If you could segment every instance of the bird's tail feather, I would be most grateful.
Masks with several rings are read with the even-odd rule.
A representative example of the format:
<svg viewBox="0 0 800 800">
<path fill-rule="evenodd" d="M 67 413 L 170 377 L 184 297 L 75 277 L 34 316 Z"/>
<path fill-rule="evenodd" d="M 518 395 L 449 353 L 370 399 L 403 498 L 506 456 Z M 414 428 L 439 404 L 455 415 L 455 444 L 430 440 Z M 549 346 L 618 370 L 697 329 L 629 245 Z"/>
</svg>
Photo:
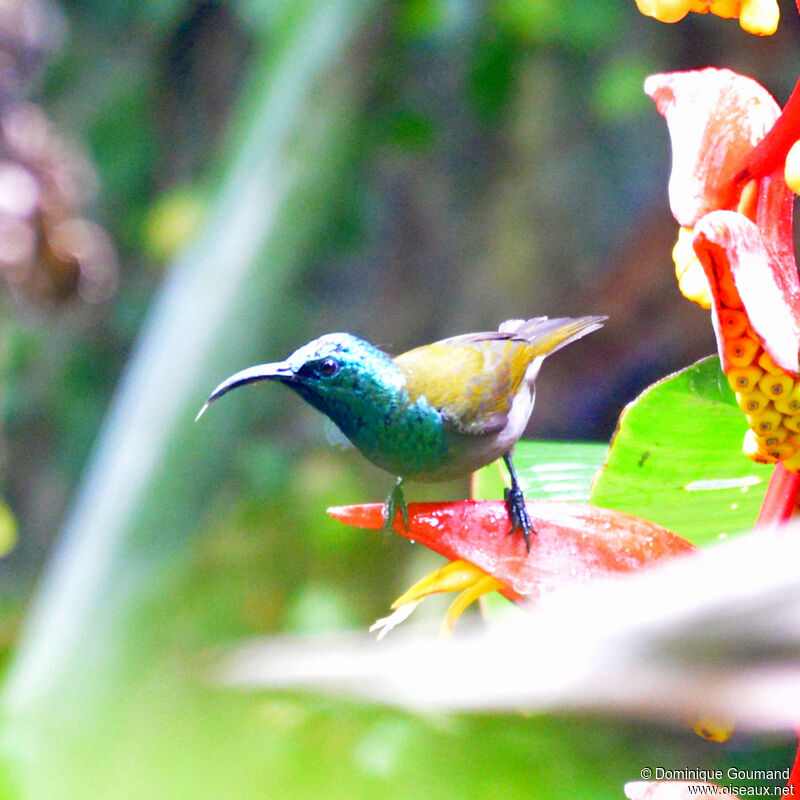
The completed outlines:
<svg viewBox="0 0 800 800">
<path fill-rule="evenodd" d="M 577 318 L 555 318 L 539 317 L 526 320 L 509 320 L 503 323 L 498 330 L 503 332 L 513 333 L 520 338 L 529 341 L 534 347 L 536 356 L 545 356 L 590 333 L 600 328 L 607 317 L 603 316 L 588 316 Z"/>
</svg>

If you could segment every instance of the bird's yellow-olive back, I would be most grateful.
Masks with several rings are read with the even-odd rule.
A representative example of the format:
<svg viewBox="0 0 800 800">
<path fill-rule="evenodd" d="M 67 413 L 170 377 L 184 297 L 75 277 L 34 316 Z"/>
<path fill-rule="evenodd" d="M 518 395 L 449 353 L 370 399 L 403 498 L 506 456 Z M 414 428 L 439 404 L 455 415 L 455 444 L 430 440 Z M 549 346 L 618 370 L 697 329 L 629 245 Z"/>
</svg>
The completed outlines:
<svg viewBox="0 0 800 800">
<path fill-rule="evenodd" d="M 465 341 L 449 340 L 417 348 L 395 358 L 395 362 L 406 376 L 406 389 L 412 403 L 424 396 L 431 405 L 438 409 L 462 431 L 479 433 L 489 419 L 496 419 L 497 414 L 507 414 L 515 396 L 535 355 L 534 348 L 525 340 L 495 337 Z"/>
<path fill-rule="evenodd" d="M 603 320 L 599 317 L 563 318 L 551 319 L 540 317 L 527 320 L 510 320 L 503 323 L 498 331 L 466 334 L 419 347 L 397 356 L 394 360 L 406 377 L 406 390 L 412 403 L 423 396 L 463 433 L 481 434 L 501 426 L 523 384 L 535 380 L 537 368 L 530 369 L 534 361 L 599 327 Z"/>
</svg>

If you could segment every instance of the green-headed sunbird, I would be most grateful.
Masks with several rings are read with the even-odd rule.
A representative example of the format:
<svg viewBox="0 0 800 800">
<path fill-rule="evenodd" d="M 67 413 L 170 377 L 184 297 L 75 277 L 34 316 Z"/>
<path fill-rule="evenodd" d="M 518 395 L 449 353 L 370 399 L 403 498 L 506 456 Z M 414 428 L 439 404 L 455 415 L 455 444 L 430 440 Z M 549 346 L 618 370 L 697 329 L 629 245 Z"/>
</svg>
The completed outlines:
<svg viewBox="0 0 800 800">
<path fill-rule="evenodd" d="M 441 481 L 468 474 L 502 456 L 508 468 L 512 485 L 504 492 L 511 524 L 510 533 L 521 529 L 528 550 L 533 531 L 511 458 L 511 449 L 524 432 L 534 406 L 535 382 L 544 357 L 602 326 L 603 315 L 574 318 L 536 318 L 503 322 L 497 331 L 464 334 L 413 349 L 393 358 L 375 346 L 349 333 L 331 333 L 320 337 L 299 348 L 285 360 L 253 366 L 233 374 L 214 389 L 198 416 L 215 400 L 235 387 L 272 378 L 286 384 L 314 407 L 325 413 L 370 462 L 399 477 L 387 503 L 387 527 L 392 523 L 397 507 L 408 521 L 401 489 L 402 480 Z"/>
</svg>

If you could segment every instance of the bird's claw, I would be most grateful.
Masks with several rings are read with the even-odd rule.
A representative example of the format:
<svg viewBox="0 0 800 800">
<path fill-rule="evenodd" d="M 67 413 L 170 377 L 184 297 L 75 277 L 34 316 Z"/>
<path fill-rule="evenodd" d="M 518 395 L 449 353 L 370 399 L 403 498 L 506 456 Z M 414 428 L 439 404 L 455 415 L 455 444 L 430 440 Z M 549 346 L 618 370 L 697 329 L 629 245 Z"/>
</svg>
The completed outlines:
<svg viewBox="0 0 800 800">
<path fill-rule="evenodd" d="M 527 552 L 530 552 L 531 542 L 531 534 L 535 532 L 526 507 L 523 493 L 520 487 L 516 484 L 511 487 L 504 490 L 504 498 L 506 503 L 511 524 L 508 534 L 511 535 L 517 531 L 521 531 L 525 542 Z"/>
<path fill-rule="evenodd" d="M 409 514 L 402 490 L 402 479 L 398 478 L 387 499 L 384 506 L 384 526 L 380 529 L 384 532 L 392 532 L 394 519 L 398 510 L 400 511 L 404 524 L 407 533 L 409 530 Z"/>
</svg>

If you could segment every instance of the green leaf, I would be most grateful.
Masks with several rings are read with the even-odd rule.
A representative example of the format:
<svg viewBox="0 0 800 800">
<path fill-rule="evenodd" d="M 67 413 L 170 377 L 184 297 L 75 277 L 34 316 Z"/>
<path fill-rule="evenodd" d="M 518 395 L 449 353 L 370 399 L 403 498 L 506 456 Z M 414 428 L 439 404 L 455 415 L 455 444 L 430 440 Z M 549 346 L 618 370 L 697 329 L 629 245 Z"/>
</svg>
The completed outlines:
<svg viewBox="0 0 800 800">
<path fill-rule="evenodd" d="M 623 411 L 605 466 L 596 481 L 591 494 L 592 504 L 625 511 L 661 524 L 698 545 L 752 528 L 761 505 L 773 466 L 756 464 L 743 455 L 741 447 L 746 424 L 715 356 L 701 361 L 658 382 L 647 389 Z"/>
<path fill-rule="evenodd" d="M 514 463 L 520 483 L 527 499 L 572 502 L 587 502 L 592 481 L 603 464 L 608 448 L 605 443 L 588 442 L 520 441 L 514 450 Z M 477 499 L 495 499 L 502 497 L 507 478 L 507 472 L 502 462 L 498 460 L 476 473 L 473 485 L 473 497 Z"/>
</svg>

